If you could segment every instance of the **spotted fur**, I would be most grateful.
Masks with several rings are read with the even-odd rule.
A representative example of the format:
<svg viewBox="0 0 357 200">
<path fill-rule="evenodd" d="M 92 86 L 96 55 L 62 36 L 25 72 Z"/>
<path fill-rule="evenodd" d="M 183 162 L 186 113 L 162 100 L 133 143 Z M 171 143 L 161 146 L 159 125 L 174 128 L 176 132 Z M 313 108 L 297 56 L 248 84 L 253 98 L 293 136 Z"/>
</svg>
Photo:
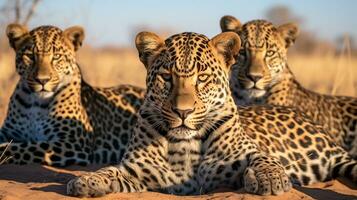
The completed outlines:
<svg viewBox="0 0 357 200">
<path fill-rule="evenodd" d="M 262 195 L 279 194 L 289 190 L 291 186 L 288 176 L 303 184 L 327 180 L 335 176 L 345 176 L 357 182 L 357 163 L 350 158 L 345 151 L 330 141 L 321 128 L 293 110 L 273 107 L 253 107 L 237 109 L 229 88 L 229 71 L 240 46 L 239 36 L 232 32 L 220 34 L 209 40 L 206 36 L 194 33 L 183 33 L 172 36 L 164 41 L 154 33 L 142 32 L 135 38 L 140 58 L 147 69 L 147 92 L 144 102 L 139 111 L 138 121 L 124 158 L 118 165 L 101 169 L 95 172 L 85 174 L 70 181 L 67 186 L 67 193 L 76 196 L 99 196 L 115 192 L 127 192 L 158 191 L 176 194 L 201 194 L 223 186 L 235 188 L 243 187 L 249 192 Z M 300 134 L 302 143 L 296 146 L 293 141 Z M 314 141 L 319 142 L 319 146 L 311 145 Z M 305 158 L 308 154 L 312 157 Z"/>
<path fill-rule="evenodd" d="M 95 88 L 86 83 L 82 78 L 80 70 L 75 58 L 75 52 L 81 45 L 84 35 L 83 29 L 79 27 L 72 27 L 63 31 L 56 27 L 50 26 L 43 26 L 36 28 L 29 32 L 22 25 L 12 24 L 7 27 L 7 33 L 11 46 L 16 50 L 16 70 L 21 77 L 11 97 L 7 116 L 0 132 L 0 142 L 7 142 L 0 145 L 0 153 L 9 141 L 13 141 L 5 154 L 12 157 L 9 162 L 18 164 L 39 163 L 50 165 L 64 166 L 72 164 L 105 163 L 117 163 L 123 155 L 131 134 L 136 118 L 136 113 L 143 99 L 144 91 L 139 88 L 126 85 L 110 88 Z"/>
<path fill-rule="evenodd" d="M 238 20 L 231 16 L 224 16 L 221 21 L 221 26 L 223 31 L 234 31 L 238 33 L 242 40 L 242 47 L 235 66 L 233 68 L 231 76 L 231 88 L 237 105 L 267 104 L 283 106 L 296 108 L 310 117 L 316 123 L 322 125 L 330 136 L 341 146 L 355 158 L 357 158 L 357 98 L 353 97 L 323 95 L 304 88 L 296 79 L 287 64 L 287 50 L 294 42 L 298 34 L 298 27 L 293 24 L 287 24 L 276 27 L 270 22 L 263 20 L 254 20 L 242 25 Z"/>
</svg>

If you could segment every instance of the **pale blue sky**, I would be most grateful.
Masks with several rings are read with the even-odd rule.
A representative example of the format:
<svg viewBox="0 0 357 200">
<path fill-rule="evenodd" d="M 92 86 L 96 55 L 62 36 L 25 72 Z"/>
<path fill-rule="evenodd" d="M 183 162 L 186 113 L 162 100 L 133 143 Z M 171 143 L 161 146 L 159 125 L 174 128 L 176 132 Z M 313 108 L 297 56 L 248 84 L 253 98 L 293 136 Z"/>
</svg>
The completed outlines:
<svg viewBox="0 0 357 200">
<path fill-rule="evenodd" d="M 141 25 L 154 28 L 170 28 L 176 32 L 190 31 L 202 33 L 208 36 L 213 36 L 219 32 L 219 20 L 221 16 L 228 14 L 235 16 L 243 22 L 253 19 L 263 18 L 267 10 L 275 5 L 285 5 L 289 7 L 293 13 L 304 19 L 304 28 L 313 31 L 319 36 L 326 39 L 334 40 L 340 35 L 347 32 L 357 39 L 357 0 L 351 0 L 249 0 L 245 1 L 241 0 L 178 0 L 174 1 L 168 0 L 59 0 L 43 0 L 42 4 L 39 6 L 37 15 L 30 24 L 31 27 L 46 24 L 53 24 L 58 26 L 64 28 L 70 25 L 81 25 L 85 27 L 87 34 L 86 42 L 97 46 L 106 45 L 119 45 L 132 46 L 132 30 Z"/>
</svg>

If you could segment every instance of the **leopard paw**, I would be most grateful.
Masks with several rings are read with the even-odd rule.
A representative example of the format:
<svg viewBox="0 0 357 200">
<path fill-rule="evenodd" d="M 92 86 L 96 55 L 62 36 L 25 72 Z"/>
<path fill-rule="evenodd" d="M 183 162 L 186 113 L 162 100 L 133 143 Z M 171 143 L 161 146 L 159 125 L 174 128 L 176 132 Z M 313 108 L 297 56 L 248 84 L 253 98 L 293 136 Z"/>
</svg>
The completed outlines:
<svg viewBox="0 0 357 200">
<path fill-rule="evenodd" d="M 95 197 L 102 196 L 113 191 L 113 187 L 111 181 L 106 177 L 100 176 L 99 174 L 93 173 L 88 173 L 90 174 L 83 175 L 74 179 L 70 180 L 67 184 L 67 194 L 69 195 L 83 197 Z"/>
<path fill-rule="evenodd" d="M 275 168 L 269 169 L 259 170 L 249 167 L 244 171 L 244 184 L 245 190 L 251 193 L 262 195 L 278 195 L 288 191 L 291 189 L 292 185 L 287 174 L 285 172 L 283 168 Z"/>
</svg>

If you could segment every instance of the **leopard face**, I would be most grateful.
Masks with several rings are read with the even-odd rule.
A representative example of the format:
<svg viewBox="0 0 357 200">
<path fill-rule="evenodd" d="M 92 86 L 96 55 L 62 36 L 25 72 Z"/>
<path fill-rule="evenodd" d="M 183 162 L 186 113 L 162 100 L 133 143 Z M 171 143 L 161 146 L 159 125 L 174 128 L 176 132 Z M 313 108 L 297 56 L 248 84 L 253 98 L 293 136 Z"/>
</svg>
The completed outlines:
<svg viewBox="0 0 357 200">
<path fill-rule="evenodd" d="M 79 70 L 76 64 L 75 56 L 75 52 L 81 45 L 82 41 L 84 38 L 84 30 L 80 27 L 72 27 L 63 31 L 57 27 L 49 26 L 42 26 L 29 31 L 24 26 L 17 24 L 10 24 L 7 28 L 6 32 L 10 43 L 16 54 L 16 70 L 20 77 L 20 81 L 28 90 L 41 99 L 45 99 L 51 97 L 64 86 L 68 84 L 71 81 L 72 77 L 78 74 Z"/>
<path fill-rule="evenodd" d="M 227 98 L 230 97 L 230 89 L 227 87 L 229 66 L 234 62 L 234 52 L 226 52 L 226 46 L 235 46 L 234 51 L 238 52 L 240 41 L 238 36 L 234 33 L 227 33 L 209 40 L 206 36 L 194 33 L 184 33 L 173 36 L 164 41 L 152 33 L 142 32 L 136 39 L 136 44 L 139 51 L 141 61 L 145 64 L 148 72 L 147 81 L 147 94 L 143 109 L 140 114 L 151 121 L 154 127 L 166 133 L 168 138 L 175 140 L 190 139 L 203 133 L 206 127 L 212 124 L 206 123 L 220 114 L 215 111 L 222 107 Z"/>
<path fill-rule="evenodd" d="M 294 24 L 285 24 L 277 27 L 265 20 L 255 20 L 248 22 L 243 25 L 235 18 L 231 16 L 224 16 L 221 20 L 221 28 L 223 32 L 228 31 L 234 31 L 239 34 L 242 41 L 241 49 L 237 58 L 237 62 L 233 68 L 232 77 L 232 82 L 237 82 L 243 94 L 249 98 L 259 98 L 266 94 L 266 91 L 275 84 L 279 82 L 287 69 L 287 50 L 294 42 L 298 34 L 298 27 Z"/>
</svg>

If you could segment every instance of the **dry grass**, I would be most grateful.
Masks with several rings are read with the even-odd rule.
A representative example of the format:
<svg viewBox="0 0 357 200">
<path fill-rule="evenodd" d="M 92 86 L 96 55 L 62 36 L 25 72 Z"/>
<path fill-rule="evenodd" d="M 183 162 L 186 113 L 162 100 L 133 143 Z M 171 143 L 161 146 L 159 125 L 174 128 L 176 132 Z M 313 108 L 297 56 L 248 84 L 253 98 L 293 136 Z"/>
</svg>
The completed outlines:
<svg viewBox="0 0 357 200">
<path fill-rule="evenodd" d="M 14 60 L 15 60 L 14 56 L 16 56 L 12 53 L 1 53 L 0 51 L 0 124 L 2 124 L 2 122 L 5 117 L 8 102 L 11 94 L 15 87 L 16 82 L 18 78 L 15 74 Z"/>
<path fill-rule="evenodd" d="M 347 56 L 334 55 L 330 54 L 331 55 L 319 56 L 304 56 L 298 55 L 290 56 L 289 61 L 289 65 L 298 80 L 306 87 L 313 90 L 321 93 L 338 95 L 357 96 L 357 58 L 355 57 L 350 58 Z"/>
<path fill-rule="evenodd" d="M 319 55 L 290 55 L 289 60 L 289 65 L 299 81 L 308 88 L 322 93 L 355 96 L 357 96 L 357 58 L 349 56 L 346 52 L 342 55 L 336 55 L 331 53 L 323 56 Z M 138 59 L 137 52 L 133 49 L 113 49 L 109 50 L 93 49 L 85 47 L 78 52 L 78 58 L 85 80 L 95 86 L 101 86 L 106 87 L 118 84 L 130 84 L 145 87 L 145 69 Z M 14 58 L 14 53 L 10 53 L 0 54 L 0 125 L 5 117 L 8 102 L 11 94 L 15 87 L 16 81 L 19 79 L 15 73 Z"/>
<path fill-rule="evenodd" d="M 12 142 L 12 139 L 9 143 L 5 144 L 0 144 L 2 145 L 6 145 L 4 150 L 1 152 L 0 153 L 0 165 L 1 165 L 7 162 L 12 156 L 5 156 L 6 151 L 7 151 L 10 146 Z"/>
<path fill-rule="evenodd" d="M 97 86 L 106 87 L 115 85 L 120 84 L 131 84 L 144 87 L 145 85 L 145 80 L 146 72 L 145 68 L 141 63 L 138 58 L 137 51 L 133 49 L 106 49 L 108 50 L 92 49 L 87 48 L 78 52 L 78 61 L 81 67 L 85 80 L 93 85 Z"/>
</svg>

